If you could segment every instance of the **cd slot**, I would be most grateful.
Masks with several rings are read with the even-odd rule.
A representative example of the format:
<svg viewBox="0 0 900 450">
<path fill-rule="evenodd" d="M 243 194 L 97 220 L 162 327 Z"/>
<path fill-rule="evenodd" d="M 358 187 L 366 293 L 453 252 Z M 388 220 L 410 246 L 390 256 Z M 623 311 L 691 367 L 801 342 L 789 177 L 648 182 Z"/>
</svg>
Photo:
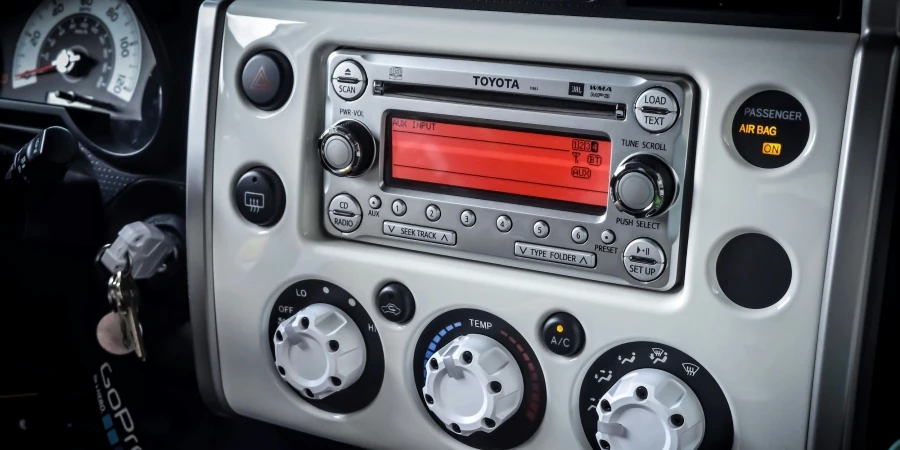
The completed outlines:
<svg viewBox="0 0 900 450">
<path fill-rule="evenodd" d="M 562 114 L 588 116 L 619 120 L 624 120 L 626 115 L 626 104 L 603 102 L 585 101 L 502 92 L 497 92 L 459 88 L 398 83 L 386 81 L 375 81 L 373 91 L 375 95 L 466 104 L 473 105 L 526 110 Z"/>
</svg>

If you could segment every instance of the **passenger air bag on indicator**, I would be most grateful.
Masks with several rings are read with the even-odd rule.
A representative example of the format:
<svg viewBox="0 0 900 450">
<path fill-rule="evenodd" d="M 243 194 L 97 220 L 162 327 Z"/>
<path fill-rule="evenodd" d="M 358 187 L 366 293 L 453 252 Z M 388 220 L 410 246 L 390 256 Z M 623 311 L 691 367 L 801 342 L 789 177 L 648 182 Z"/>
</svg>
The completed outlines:
<svg viewBox="0 0 900 450">
<path fill-rule="evenodd" d="M 391 178 L 396 179 L 562 201 L 602 207 L 607 207 L 609 176 L 610 141 L 606 138 L 542 133 L 461 124 L 393 117 L 391 121 L 389 147 Z"/>
</svg>

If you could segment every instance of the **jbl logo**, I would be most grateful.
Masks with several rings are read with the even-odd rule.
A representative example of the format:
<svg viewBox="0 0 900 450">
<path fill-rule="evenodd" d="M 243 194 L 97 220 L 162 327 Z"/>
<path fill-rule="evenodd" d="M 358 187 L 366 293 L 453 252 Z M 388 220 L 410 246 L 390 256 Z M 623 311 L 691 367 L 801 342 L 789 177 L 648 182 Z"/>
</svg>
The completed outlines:
<svg viewBox="0 0 900 450">
<path fill-rule="evenodd" d="M 569 82 L 569 88 L 568 95 L 573 96 L 584 96 L 584 83 L 577 83 Z"/>
</svg>

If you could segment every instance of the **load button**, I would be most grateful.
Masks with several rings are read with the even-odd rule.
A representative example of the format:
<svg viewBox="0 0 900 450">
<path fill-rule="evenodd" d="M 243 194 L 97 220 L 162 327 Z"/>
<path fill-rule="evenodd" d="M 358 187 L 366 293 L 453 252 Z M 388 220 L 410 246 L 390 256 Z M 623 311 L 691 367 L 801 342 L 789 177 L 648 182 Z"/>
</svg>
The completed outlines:
<svg viewBox="0 0 900 450">
<path fill-rule="evenodd" d="M 679 105 L 673 94 L 667 90 L 662 88 L 652 88 L 643 92 L 637 99 L 634 106 L 636 120 L 642 129 L 655 133 L 660 133 L 665 131 L 672 127 L 677 119 L 679 111 Z"/>
</svg>

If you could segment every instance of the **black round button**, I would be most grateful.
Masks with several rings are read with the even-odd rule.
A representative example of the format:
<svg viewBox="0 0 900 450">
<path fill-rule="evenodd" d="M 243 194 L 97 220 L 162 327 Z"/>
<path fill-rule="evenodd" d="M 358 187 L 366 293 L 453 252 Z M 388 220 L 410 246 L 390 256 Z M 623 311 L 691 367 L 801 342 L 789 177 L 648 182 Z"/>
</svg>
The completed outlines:
<svg viewBox="0 0 900 450">
<path fill-rule="evenodd" d="M 283 185 L 279 177 L 270 169 L 263 167 L 257 167 L 248 171 L 239 178 L 234 190 L 234 200 L 241 215 L 247 220 L 255 224 L 263 226 L 271 226 L 279 221 L 285 211 L 285 193 Z"/>
<path fill-rule="evenodd" d="M 379 310 L 386 320 L 397 323 L 405 323 L 412 319 L 415 312 L 415 303 L 413 295 L 407 287 L 395 281 L 384 286 L 379 292 L 376 299 Z"/>
<path fill-rule="evenodd" d="M 563 312 L 559 312 L 549 317 L 543 326 L 542 333 L 542 338 L 547 348 L 558 355 L 567 356 L 572 356 L 577 354 L 583 349 L 585 341 L 584 331 L 581 324 L 573 315 Z"/>
<path fill-rule="evenodd" d="M 807 144 L 810 132 L 810 124 L 808 116 L 802 104 L 794 97 L 784 92 L 770 90 L 754 94 L 740 106 L 734 117 L 732 127 L 732 136 L 736 149 L 745 160 L 756 167 L 771 169 L 784 166 L 795 160 L 802 152 Z"/>
<path fill-rule="evenodd" d="M 733 302 L 745 308 L 754 309 L 766 308 L 775 304 L 786 294 L 792 279 L 792 265 L 786 252 L 773 238 L 757 233 L 746 233 L 731 239 L 722 249 L 717 259 L 716 268 L 716 276 L 723 293 Z"/>
<path fill-rule="evenodd" d="M 259 108 L 265 110 L 274 110 L 280 108 L 286 101 L 290 93 L 293 82 L 293 76 L 290 64 L 286 57 L 277 51 L 268 50 L 259 53 L 250 58 L 245 64 L 241 76 L 241 84 L 243 93 L 250 102 Z"/>
</svg>

